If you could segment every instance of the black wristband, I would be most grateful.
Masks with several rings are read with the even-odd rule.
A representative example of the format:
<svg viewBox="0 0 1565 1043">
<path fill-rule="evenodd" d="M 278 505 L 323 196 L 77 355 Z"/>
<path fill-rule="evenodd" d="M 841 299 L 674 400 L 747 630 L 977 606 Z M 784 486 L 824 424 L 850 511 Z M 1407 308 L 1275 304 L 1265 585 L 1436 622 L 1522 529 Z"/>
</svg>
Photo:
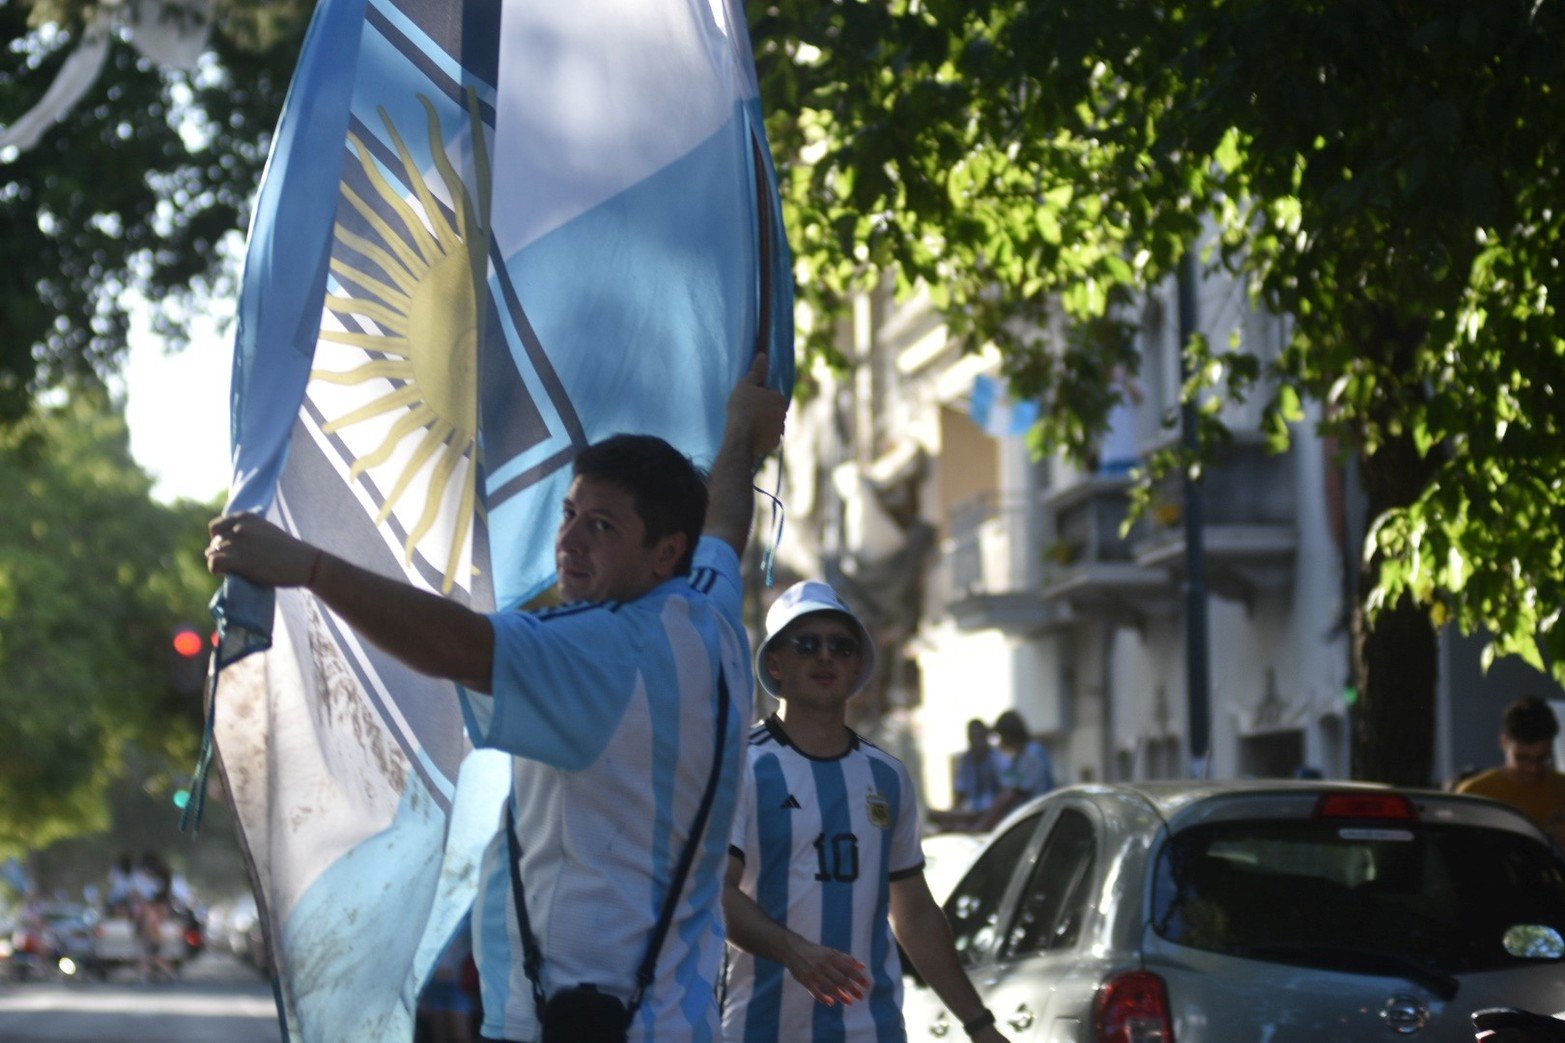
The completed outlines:
<svg viewBox="0 0 1565 1043">
<path fill-rule="evenodd" d="M 970 1037 L 982 1029 L 996 1025 L 996 1017 L 992 1011 L 986 1008 L 978 1015 L 962 1024 L 962 1029 Z"/>
</svg>

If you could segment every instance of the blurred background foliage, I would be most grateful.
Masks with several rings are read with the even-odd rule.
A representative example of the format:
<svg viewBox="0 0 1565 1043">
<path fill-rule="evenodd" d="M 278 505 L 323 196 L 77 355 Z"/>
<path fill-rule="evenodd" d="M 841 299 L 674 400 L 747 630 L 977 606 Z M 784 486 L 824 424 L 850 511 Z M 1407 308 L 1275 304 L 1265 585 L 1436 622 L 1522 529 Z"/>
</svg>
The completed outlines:
<svg viewBox="0 0 1565 1043">
<path fill-rule="evenodd" d="M 891 283 L 902 294 L 927 293 L 965 347 L 998 346 L 1012 390 L 1043 403 L 1035 446 L 1085 456 L 1121 393 L 1114 377 L 1140 365 L 1132 340 L 1136 301 L 1186 263 L 1225 270 L 1246 282 L 1256 304 L 1291 318 L 1291 337 L 1278 358 L 1242 342 L 1188 345 L 1201 446 L 1224 440 L 1216 399 L 1265 395 L 1273 443 L 1285 446 L 1308 401 L 1320 404 L 1320 430 L 1356 461 L 1375 523 L 1364 551 L 1364 599 L 1354 621 L 1362 695 L 1355 713 L 1354 774 L 1389 781 L 1428 781 L 1436 627 L 1452 624 L 1493 637 L 1492 654 L 1517 655 L 1565 680 L 1564 456 L 1559 450 L 1565 343 L 1561 328 L 1565 97 L 1565 4 L 1557 0 L 1120 0 L 1114 4 L 1020 0 L 764 0 L 747 6 L 797 266 L 802 342 L 810 353 L 844 367 L 831 330 L 857 290 Z M 94 384 L 122 359 L 128 314 L 142 294 L 174 341 L 205 298 L 232 294 L 240 236 L 309 12 L 301 0 L 222 0 L 208 53 L 193 73 L 159 71 L 122 44 L 85 102 L 30 151 L 0 159 L 0 420 L 18 421 L 41 389 Z M 38 98 L 96 7 L 78 0 L 0 0 L 0 123 L 12 120 Z M 1164 470 L 1200 465 L 1177 452 L 1149 462 L 1148 489 Z"/>
</svg>

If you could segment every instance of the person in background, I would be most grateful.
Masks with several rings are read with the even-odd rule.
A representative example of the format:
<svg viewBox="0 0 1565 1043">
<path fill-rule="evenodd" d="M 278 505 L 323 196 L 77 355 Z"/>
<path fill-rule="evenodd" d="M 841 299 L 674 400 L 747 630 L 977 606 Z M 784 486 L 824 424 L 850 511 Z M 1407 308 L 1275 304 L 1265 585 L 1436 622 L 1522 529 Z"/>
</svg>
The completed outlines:
<svg viewBox="0 0 1565 1043">
<path fill-rule="evenodd" d="M 1500 738 L 1504 762 L 1501 766 L 1464 779 L 1456 785 L 1456 792 L 1486 797 L 1505 803 L 1523 812 L 1548 834 L 1556 846 L 1565 849 L 1565 775 L 1554 769 L 1553 743 L 1559 732 L 1558 720 L 1546 701 L 1534 695 L 1520 697 L 1509 704 L 1504 713 Z"/>
<path fill-rule="evenodd" d="M 128 852 L 121 852 L 108 870 L 108 891 L 106 901 L 106 912 L 110 915 L 126 915 L 134 917 L 136 900 L 135 869 L 133 856 Z"/>
<path fill-rule="evenodd" d="M 994 728 L 1001 750 L 1011 759 L 1003 777 L 1004 788 L 992 806 L 978 818 L 978 830 L 985 832 L 993 828 L 1012 810 L 1028 799 L 1038 796 L 1054 788 L 1055 782 L 1051 759 L 1046 748 L 1032 737 L 1026 723 L 1015 710 L 1006 710 L 995 720 Z"/>
<path fill-rule="evenodd" d="M 437 962 L 420 1000 L 418 1017 L 428 1043 L 471 1043 L 473 1037 L 471 1027 L 476 1004 L 473 996 L 464 988 L 463 979 L 473 958 L 470 923 L 465 919 Z"/>
<path fill-rule="evenodd" d="M 143 981 L 173 978 L 174 970 L 162 951 L 163 926 L 170 914 L 172 874 L 163 860 L 155 851 L 144 851 L 133 877 L 132 886 L 136 896 L 136 916 L 137 936 L 141 944 L 140 976 Z"/>
<path fill-rule="evenodd" d="M 991 743 L 991 729 L 982 719 L 969 720 L 967 727 L 968 748 L 958 757 L 953 786 L 956 801 L 954 807 L 945 811 L 931 810 L 929 820 L 939 828 L 953 830 L 967 830 L 975 827 L 979 817 L 994 805 L 1004 788 L 1004 777 L 1009 765 L 1009 758 Z"/>
<path fill-rule="evenodd" d="M 902 973 L 897 944 L 974 1041 L 1005 1043 L 957 956 L 947 921 L 925 883 L 917 796 L 907 770 L 898 759 L 865 741 L 846 726 L 846 704 L 874 674 L 874 650 L 866 628 L 829 585 L 807 580 L 787 589 L 766 614 L 767 637 L 755 656 L 760 686 L 780 699 L 781 709 L 751 732 L 742 797 L 736 816 L 723 904 L 732 952 L 723 996 L 723 1035 L 731 1043 L 865 1043 L 906 1039 L 901 1012 Z"/>
</svg>

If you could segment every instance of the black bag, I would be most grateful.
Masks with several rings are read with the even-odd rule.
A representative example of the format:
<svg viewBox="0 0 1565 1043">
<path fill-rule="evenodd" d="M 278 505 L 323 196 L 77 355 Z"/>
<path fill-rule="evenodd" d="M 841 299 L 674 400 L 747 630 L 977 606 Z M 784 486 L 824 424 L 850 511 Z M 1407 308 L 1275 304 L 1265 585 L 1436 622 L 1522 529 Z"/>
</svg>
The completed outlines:
<svg viewBox="0 0 1565 1043">
<path fill-rule="evenodd" d="M 600 991 L 591 983 L 558 991 L 545 1002 L 541 1018 L 541 1043 L 625 1043 L 632 1014 L 617 997 Z"/>
</svg>

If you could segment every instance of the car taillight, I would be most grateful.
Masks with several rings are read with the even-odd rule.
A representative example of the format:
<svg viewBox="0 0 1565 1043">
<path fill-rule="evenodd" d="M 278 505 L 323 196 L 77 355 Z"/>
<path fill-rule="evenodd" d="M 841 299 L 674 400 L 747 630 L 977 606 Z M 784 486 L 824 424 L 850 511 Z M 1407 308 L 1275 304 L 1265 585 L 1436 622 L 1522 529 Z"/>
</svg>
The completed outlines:
<svg viewBox="0 0 1565 1043">
<path fill-rule="evenodd" d="M 1411 799 L 1401 794 L 1392 794 L 1337 792 L 1321 795 L 1313 814 L 1315 818 L 1362 819 L 1385 819 L 1407 821 L 1416 821 L 1417 814 Z"/>
<path fill-rule="evenodd" d="M 1173 1043 L 1173 1033 L 1165 984 L 1159 976 L 1145 971 L 1122 973 L 1099 988 L 1095 1003 L 1096 1043 Z"/>
</svg>

